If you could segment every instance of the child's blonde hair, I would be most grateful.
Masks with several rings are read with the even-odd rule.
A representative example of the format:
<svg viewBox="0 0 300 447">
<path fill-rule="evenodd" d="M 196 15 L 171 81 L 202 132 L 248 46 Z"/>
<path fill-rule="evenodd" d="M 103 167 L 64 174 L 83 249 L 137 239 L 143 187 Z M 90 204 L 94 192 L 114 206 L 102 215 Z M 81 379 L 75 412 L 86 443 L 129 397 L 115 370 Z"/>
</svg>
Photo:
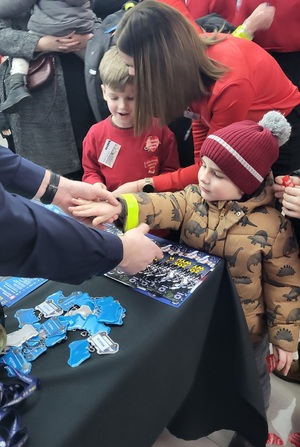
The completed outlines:
<svg viewBox="0 0 300 447">
<path fill-rule="evenodd" d="M 129 75 L 128 68 L 118 53 L 117 47 L 113 46 L 105 53 L 101 61 L 99 68 L 100 77 L 103 84 L 108 86 L 114 90 L 123 91 L 127 83 L 133 84 L 134 80 L 133 76 Z"/>
</svg>

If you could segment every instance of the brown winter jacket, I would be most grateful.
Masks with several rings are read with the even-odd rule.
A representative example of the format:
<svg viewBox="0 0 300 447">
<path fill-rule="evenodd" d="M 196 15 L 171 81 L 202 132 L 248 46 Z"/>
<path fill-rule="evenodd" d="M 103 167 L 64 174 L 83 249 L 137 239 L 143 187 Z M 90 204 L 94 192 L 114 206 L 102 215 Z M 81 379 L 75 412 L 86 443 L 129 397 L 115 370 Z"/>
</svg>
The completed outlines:
<svg viewBox="0 0 300 447">
<path fill-rule="evenodd" d="M 290 222 L 273 207 L 272 177 L 268 176 L 265 187 L 261 193 L 245 201 L 206 202 L 201 196 L 198 185 L 190 185 L 183 190 L 175 193 L 167 193 L 149 194 L 141 193 L 133 195 L 139 204 L 139 222 L 145 222 L 152 228 L 167 228 L 181 230 L 181 242 L 198 249 L 225 258 L 237 290 L 253 342 L 260 341 L 268 327 L 269 339 L 271 343 L 287 351 L 293 352 L 297 350 L 299 337 L 300 307 L 299 301 L 300 291 L 300 263 L 298 248 Z M 128 211 L 132 215 L 132 206 L 127 207 L 126 196 L 118 198 L 124 205 L 124 217 L 126 222 Z"/>
</svg>

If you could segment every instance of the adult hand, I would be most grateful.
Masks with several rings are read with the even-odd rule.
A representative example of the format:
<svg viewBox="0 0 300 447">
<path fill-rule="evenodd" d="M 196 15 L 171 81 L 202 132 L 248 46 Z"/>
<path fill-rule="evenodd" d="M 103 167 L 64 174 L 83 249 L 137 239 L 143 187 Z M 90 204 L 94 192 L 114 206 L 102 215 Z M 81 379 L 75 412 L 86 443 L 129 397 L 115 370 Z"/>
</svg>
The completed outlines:
<svg viewBox="0 0 300 447">
<path fill-rule="evenodd" d="M 122 236 L 120 236 L 123 244 L 123 259 L 118 267 L 128 275 L 132 275 L 147 268 L 147 266 L 151 264 L 155 258 L 159 259 L 163 259 L 163 252 L 151 239 L 146 236 L 149 230 L 149 225 L 142 223 L 138 227 L 128 231 Z"/>
<path fill-rule="evenodd" d="M 85 34 L 79 34 L 73 33 L 68 36 L 60 37 L 56 38 L 59 44 L 59 51 L 66 52 L 71 52 L 78 51 L 81 49 L 86 48 L 88 41 L 89 40 L 93 37 L 93 33 Z"/>
<path fill-rule="evenodd" d="M 285 215 L 296 218 L 300 218 L 300 178 L 296 176 L 291 176 L 291 180 L 295 186 L 288 186 L 286 187 L 282 185 L 282 180 L 283 176 L 279 176 L 275 178 L 274 191 L 275 197 L 279 199 L 282 205 L 282 210 Z"/>
<path fill-rule="evenodd" d="M 275 7 L 270 5 L 266 2 L 260 4 L 245 21 L 244 23 L 246 27 L 246 32 L 250 35 L 254 35 L 256 31 L 269 29 L 273 21 L 275 14 Z"/>
<path fill-rule="evenodd" d="M 73 32 L 65 36 L 60 37 L 47 35 L 40 38 L 36 46 L 36 51 L 43 52 L 51 52 L 51 51 L 68 53 L 69 52 L 75 52 L 81 49 L 86 47 L 88 40 L 94 35 L 90 33 L 91 34 L 80 35 Z"/>
<path fill-rule="evenodd" d="M 95 201 L 104 201 L 108 203 L 113 206 L 119 205 L 119 203 L 111 192 L 107 191 L 106 186 L 102 184 L 98 183 L 93 185 L 83 182 L 72 180 L 62 177 L 61 176 L 58 189 L 53 201 L 53 205 L 54 204 L 62 209 L 66 213 L 72 215 L 68 208 L 73 205 L 72 198 L 82 198 L 86 200 Z M 85 217 L 80 216 L 79 220 L 87 224 L 92 225 L 92 219 Z M 107 222 L 112 222 L 112 220 Z"/>
</svg>

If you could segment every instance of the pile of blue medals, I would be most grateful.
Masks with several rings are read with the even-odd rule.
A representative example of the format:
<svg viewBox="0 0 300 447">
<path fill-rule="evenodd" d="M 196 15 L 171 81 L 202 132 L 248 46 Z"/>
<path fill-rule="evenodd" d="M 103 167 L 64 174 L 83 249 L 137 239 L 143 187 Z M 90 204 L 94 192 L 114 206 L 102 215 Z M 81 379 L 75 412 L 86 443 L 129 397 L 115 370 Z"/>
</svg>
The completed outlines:
<svg viewBox="0 0 300 447">
<path fill-rule="evenodd" d="M 119 302 L 110 296 L 102 297 L 92 297 L 87 293 L 76 291 L 65 297 L 61 290 L 47 297 L 41 304 L 34 308 L 20 309 L 15 313 L 20 329 L 7 335 L 7 346 L 9 350 L 0 359 L 0 363 L 11 366 L 24 374 L 30 374 L 32 362 L 49 348 L 66 339 L 68 331 L 80 330 L 83 339 L 69 343 L 70 355 L 68 363 L 71 367 L 76 367 L 89 358 L 92 352 L 99 354 L 113 354 L 119 351 L 119 345 L 109 337 L 110 329 L 109 324 L 116 325 L 122 325 L 127 310 L 121 306 Z M 14 374 L 7 367 L 9 376 Z"/>
<path fill-rule="evenodd" d="M 19 329 L 6 335 L 4 327 L 1 339 L 6 346 L 0 358 L 0 365 L 4 367 L 9 378 L 0 382 L 0 447 L 21 447 L 25 445 L 29 436 L 28 428 L 21 425 L 20 417 L 15 407 L 20 402 L 31 395 L 39 386 L 39 380 L 29 375 L 32 367 L 31 362 L 53 346 L 67 338 L 67 331 L 80 330 L 83 338 L 69 344 L 70 352 L 69 365 L 75 368 L 90 357 L 92 352 L 100 354 L 113 354 L 119 351 L 119 345 L 109 338 L 110 328 L 107 324 L 122 325 L 126 310 L 112 296 L 91 298 L 89 294 L 80 292 L 74 292 L 65 297 L 61 290 L 47 297 L 41 304 L 33 308 L 19 310 L 14 314 L 19 323 Z"/>
</svg>

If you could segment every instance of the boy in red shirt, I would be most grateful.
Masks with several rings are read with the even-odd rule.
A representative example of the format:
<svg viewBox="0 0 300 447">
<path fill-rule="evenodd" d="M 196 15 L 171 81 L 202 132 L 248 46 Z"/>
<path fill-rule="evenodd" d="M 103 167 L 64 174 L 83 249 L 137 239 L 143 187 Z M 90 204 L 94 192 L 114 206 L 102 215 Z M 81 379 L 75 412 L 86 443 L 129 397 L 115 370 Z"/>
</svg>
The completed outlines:
<svg viewBox="0 0 300 447">
<path fill-rule="evenodd" d="M 157 119 L 153 119 L 152 126 L 139 135 L 135 134 L 133 127 L 133 119 L 135 106 L 134 95 L 134 78 L 128 74 L 128 69 L 118 53 L 116 47 L 112 47 L 105 54 L 100 64 L 100 76 L 103 83 L 102 87 L 103 95 L 111 115 L 104 120 L 92 126 L 84 139 L 82 164 L 84 170 L 83 181 L 93 184 L 99 182 L 104 183 L 111 192 L 125 182 L 137 180 L 144 177 L 148 178 L 160 174 L 176 171 L 179 167 L 179 160 L 176 141 L 174 135 L 167 126 L 161 127 L 158 123 Z"/>
</svg>

